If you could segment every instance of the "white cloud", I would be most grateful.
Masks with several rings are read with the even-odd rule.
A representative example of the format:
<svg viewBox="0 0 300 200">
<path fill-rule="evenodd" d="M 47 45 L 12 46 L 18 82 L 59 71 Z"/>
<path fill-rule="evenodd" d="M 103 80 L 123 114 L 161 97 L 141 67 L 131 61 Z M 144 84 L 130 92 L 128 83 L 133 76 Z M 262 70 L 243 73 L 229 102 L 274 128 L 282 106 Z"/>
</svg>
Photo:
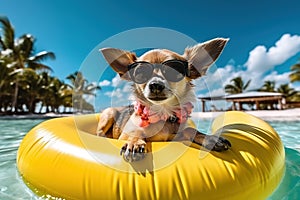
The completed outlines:
<svg viewBox="0 0 300 200">
<path fill-rule="evenodd" d="M 238 76 L 243 76 L 242 71 L 237 71 L 235 66 L 229 64 L 222 68 L 218 68 L 215 72 L 212 77 L 213 80 L 218 80 L 219 84 L 223 86 L 229 83 L 230 83 L 231 79 Z"/>
<path fill-rule="evenodd" d="M 112 86 L 115 87 L 116 87 L 123 82 L 123 81 L 118 74 L 112 79 Z"/>
<path fill-rule="evenodd" d="M 300 91 L 300 85 L 295 85 L 293 83 L 291 87 L 298 91 Z"/>
<path fill-rule="evenodd" d="M 131 93 L 132 91 L 132 84 L 128 82 L 128 83 L 125 84 L 122 90 L 123 93 Z"/>
<path fill-rule="evenodd" d="M 118 87 L 115 87 L 114 90 L 110 91 L 104 93 L 105 96 L 108 96 L 111 100 L 111 105 L 112 107 L 125 106 L 129 104 L 132 102 L 131 93 L 131 83 L 122 81 L 124 82 L 118 82 Z"/>
<path fill-rule="evenodd" d="M 243 77 L 248 77 L 248 79 L 251 79 L 251 83 L 248 89 L 255 89 L 260 88 L 263 84 L 265 80 L 274 80 L 278 85 L 284 83 L 288 82 L 288 73 L 280 74 L 275 71 L 270 72 L 274 67 L 282 64 L 295 55 L 300 52 L 300 36 L 296 35 L 291 36 L 290 34 L 284 34 L 275 44 L 275 45 L 268 49 L 264 46 L 260 45 L 253 49 L 249 54 L 248 60 L 245 65 L 246 67 L 246 71 L 243 71 L 242 76 L 244 80 L 248 80 Z M 269 73 L 266 77 L 266 73 Z"/>
<path fill-rule="evenodd" d="M 99 82 L 99 86 L 101 87 L 108 86 L 112 83 L 111 82 L 107 80 L 102 80 L 104 81 Z"/>
<path fill-rule="evenodd" d="M 103 94 L 111 98 L 122 98 L 123 96 L 123 94 L 120 88 L 118 88 L 112 91 L 106 92 Z"/>
<path fill-rule="evenodd" d="M 226 66 L 222 67 L 220 67 L 211 72 L 209 72 L 203 77 L 195 81 L 196 89 L 196 93 L 200 92 L 203 93 L 203 92 L 209 94 L 206 92 L 210 92 L 210 96 L 215 96 L 211 94 L 216 94 L 214 95 L 219 96 L 219 94 L 214 92 L 218 91 L 217 90 L 221 91 L 222 90 L 224 95 L 224 86 L 230 83 L 231 79 L 236 78 L 234 77 L 240 76 L 244 79 L 242 80 L 248 81 L 249 77 L 243 72 L 245 71 L 238 71 L 236 67 L 231 64 L 227 64 Z"/>
<path fill-rule="evenodd" d="M 222 84 L 223 89 L 226 84 L 230 83 L 230 80 L 240 75 L 245 82 L 251 79 L 251 82 L 248 88 L 248 90 L 260 88 L 263 84 L 265 80 L 274 80 L 278 85 L 283 84 L 288 82 L 289 80 L 288 76 L 289 72 L 279 74 L 275 71 L 270 71 L 276 66 L 282 64 L 295 55 L 300 52 L 300 36 L 296 35 L 284 34 L 275 44 L 275 45 L 268 49 L 264 46 L 260 45 L 256 47 L 251 51 L 250 51 L 248 59 L 245 65 L 243 65 L 247 68 L 243 70 L 239 70 L 238 67 L 231 64 L 229 64 L 222 68 L 218 68 L 213 74 L 208 74 L 209 77 L 206 80 L 208 85 L 220 85 Z"/>
<path fill-rule="evenodd" d="M 217 89 L 212 90 L 208 92 L 203 96 L 221 96 L 225 95 L 225 90 L 223 88 L 219 88 Z"/>
<path fill-rule="evenodd" d="M 289 76 L 290 72 L 286 72 L 282 74 L 278 74 L 278 72 L 276 71 L 271 72 L 269 75 L 268 75 L 264 77 L 264 81 L 270 80 L 271 81 L 275 81 L 276 87 L 281 86 L 279 85 L 283 84 L 289 83 Z"/>
<path fill-rule="evenodd" d="M 270 67 L 270 65 L 267 57 L 267 50 L 265 46 L 257 46 L 256 48 L 249 53 L 249 57 L 247 62 L 246 62 L 245 66 L 247 66 L 248 71 L 254 72 L 252 71 L 258 71 L 262 70 L 264 71 L 265 69 Z"/>
<path fill-rule="evenodd" d="M 249 57 L 245 65 L 247 67 L 247 71 L 252 73 L 254 72 L 259 73 L 263 73 L 273 68 L 274 67 L 283 63 L 293 56 L 297 54 L 300 50 L 300 36 L 296 35 L 291 36 L 290 34 L 285 34 L 274 44 L 276 45 L 270 48 L 268 50 L 266 46 L 260 45 L 255 48 L 249 53 Z"/>
<path fill-rule="evenodd" d="M 291 36 L 290 34 L 284 34 L 280 39 L 280 40 L 276 42 L 276 46 L 269 49 L 269 55 L 272 60 L 273 65 L 278 65 L 283 63 L 291 57 L 297 54 L 300 50 L 300 36 L 296 35 Z"/>
<path fill-rule="evenodd" d="M 196 92 L 203 90 L 212 90 L 216 88 L 219 88 L 223 86 L 223 82 L 225 82 L 228 78 L 232 76 L 234 72 L 234 66 L 230 65 L 226 65 L 225 67 L 219 68 L 216 69 L 215 66 L 212 66 L 209 70 L 206 75 L 200 78 L 195 80 L 194 83 L 196 86 Z"/>
<path fill-rule="evenodd" d="M 85 101 L 93 105 L 95 101 L 95 96 L 93 95 L 85 95 L 82 97 L 86 100 Z"/>
</svg>

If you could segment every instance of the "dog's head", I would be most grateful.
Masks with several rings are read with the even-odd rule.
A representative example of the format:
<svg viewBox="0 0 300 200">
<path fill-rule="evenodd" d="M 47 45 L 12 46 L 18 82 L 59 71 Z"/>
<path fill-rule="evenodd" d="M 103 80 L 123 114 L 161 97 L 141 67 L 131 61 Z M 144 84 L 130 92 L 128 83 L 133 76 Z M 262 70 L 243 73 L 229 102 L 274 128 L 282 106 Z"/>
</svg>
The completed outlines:
<svg viewBox="0 0 300 200">
<path fill-rule="evenodd" d="M 133 53 L 128 51 L 112 48 L 105 48 L 100 50 L 110 65 L 120 76 L 123 79 L 134 82 L 134 90 L 138 99 L 146 104 L 171 104 L 175 106 L 185 101 L 188 102 L 190 98 L 195 98 L 191 91 L 192 85 L 191 80 L 196 79 L 204 75 L 209 67 L 214 63 L 221 53 L 228 40 L 229 39 L 217 38 L 206 42 L 198 44 L 194 46 L 186 48 L 183 55 L 164 49 L 157 49 L 151 50 L 138 57 Z"/>
</svg>

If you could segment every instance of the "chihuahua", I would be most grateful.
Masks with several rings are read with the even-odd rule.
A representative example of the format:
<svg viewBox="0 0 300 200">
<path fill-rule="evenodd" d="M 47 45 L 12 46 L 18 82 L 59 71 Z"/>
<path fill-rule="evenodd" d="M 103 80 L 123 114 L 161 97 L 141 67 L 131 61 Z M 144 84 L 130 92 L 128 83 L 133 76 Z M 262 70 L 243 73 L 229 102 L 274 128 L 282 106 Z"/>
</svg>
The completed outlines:
<svg viewBox="0 0 300 200">
<path fill-rule="evenodd" d="M 103 111 L 97 128 L 97 135 L 126 141 L 120 152 L 126 161 L 131 162 L 140 160 L 145 157 L 146 149 L 146 142 L 159 141 L 188 141 L 196 143 L 210 150 L 219 151 L 224 151 L 231 147 L 230 142 L 224 138 L 213 135 L 206 135 L 193 128 L 188 121 L 193 109 L 193 104 L 196 100 L 196 96 L 194 90 L 193 80 L 205 75 L 209 67 L 217 60 L 228 40 L 223 38 L 218 38 L 186 48 L 183 55 L 164 49 L 156 49 L 148 51 L 139 57 L 133 53 L 128 51 L 112 48 L 105 48 L 100 50 L 106 60 L 115 72 L 119 74 L 122 79 L 133 82 L 132 86 L 134 101 L 132 105 L 124 107 L 112 108 L 108 108 Z"/>
</svg>

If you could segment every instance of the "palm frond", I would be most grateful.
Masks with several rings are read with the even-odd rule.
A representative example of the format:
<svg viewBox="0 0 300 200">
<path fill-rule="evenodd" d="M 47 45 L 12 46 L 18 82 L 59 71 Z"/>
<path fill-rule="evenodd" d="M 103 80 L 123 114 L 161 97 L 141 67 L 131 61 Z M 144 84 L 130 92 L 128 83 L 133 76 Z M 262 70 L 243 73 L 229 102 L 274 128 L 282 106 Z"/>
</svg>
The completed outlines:
<svg viewBox="0 0 300 200">
<path fill-rule="evenodd" d="M 0 37 L 0 49 L 4 50 L 5 48 L 6 50 L 6 47 L 3 41 L 1 35 Z"/>
<path fill-rule="evenodd" d="M 292 73 L 289 75 L 290 81 L 293 82 L 300 81 L 300 63 L 297 63 L 293 65 L 292 64 L 291 69 Z"/>
<path fill-rule="evenodd" d="M 14 40 L 15 36 L 14 29 L 8 18 L 4 16 L 0 16 L 0 23 L 2 24 L 3 36 L 4 36 L 2 40 L 2 45 L 5 46 L 5 49 L 11 48 L 9 49 L 14 49 Z"/>
<path fill-rule="evenodd" d="M 29 57 L 29 60 L 33 62 L 41 62 L 45 60 L 50 59 L 54 60 L 56 58 L 54 53 L 52 52 L 43 51 L 41 52 L 40 52 L 33 56 Z"/>
<path fill-rule="evenodd" d="M 71 74 L 66 77 L 66 79 L 70 80 L 71 82 L 75 82 L 77 76 L 77 72 L 76 72 L 72 74 Z"/>
<path fill-rule="evenodd" d="M 28 68 L 30 68 L 34 70 L 44 70 L 52 72 L 54 70 L 50 69 L 52 68 L 44 64 L 32 62 L 28 62 Z"/>
<path fill-rule="evenodd" d="M 299 63 L 292 65 L 290 69 L 292 71 L 300 71 L 300 63 Z"/>
<path fill-rule="evenodd" d="M 90 84 L 89 84 L 86 86 L 85 87 L 86 90 L 89 91 L 93 91 L 99 89 L 101 89 L 101 87 L 92 83 Z"/>
<path fill-rule="evenodd" d="M 243 86 L 243 90 L 246 90 L 249 86 L 251 82 L 251 80 L 248 80 L 246 84 Z"/>
<path fill-rule="evenodd" d="M 296 72 L 295 72 L 289 75 L 290 81 L 293 82 L 300 81 L 300 71 Z"/>
<path fill-rule="evenodd" d="M 248 88 L 249 85 L 251 81 L 252 80 L 248 80 L 246 84 L 244 84 L 242 77 L 238 76 L 239 77 L 236 77 L 232 79 L 231 80 L 232 84 L 229 84 L 225 86 L 225 92 L 231 94 L 236 94 L 241 93 Z"/>
<path fill-rule="evenodd" d="M 231 94 L 235 94 L 240 93 L 240 90 L 238 89 L 239 88 L 234 85 L 228 84 L 230 85 L 226 85 L 225 88 L 225 92 Z"/>
<path fill-rule="evenodd" d="M 16 39 L 15 46 L 15 52 L 25 60 L 27 59 L 33 54 L 34 50 L 34 40 L 33 36 L 29 35 L 30 34 L 26 34 L 22 36 L 21 37 Z"/>
<path fill-rule="evenodd" d="M 21 69 L 17 69 L 10 73 L 8 74 L 10 75 L 23 74 L 27 72 L 28 73 L 34 73 L 36 72 L 32 69 L 28 68 L 19 68 Z"/>
</svg>

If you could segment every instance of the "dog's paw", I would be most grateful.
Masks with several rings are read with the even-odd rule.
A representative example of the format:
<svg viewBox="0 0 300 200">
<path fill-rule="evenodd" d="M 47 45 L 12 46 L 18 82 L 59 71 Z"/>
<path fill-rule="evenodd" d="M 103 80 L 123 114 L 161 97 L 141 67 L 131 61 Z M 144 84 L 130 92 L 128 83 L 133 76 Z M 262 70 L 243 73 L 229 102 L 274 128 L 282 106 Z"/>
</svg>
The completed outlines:
<svg viewBox="0 0 300 200">
<path fill-rule="evenodd" d="M 123 155 L 124 160 L 128 162 L 132 162 L 142 160 L 145 156 L 145 148 L 146 144 L 144 140 L 137 140 L 136 142 L 132 143 L 133 142 L 128 142 L 124 144 L 125 145 L 121 148 L 120 155 L 124 154 Z"/>
<path fill-rule="evenodd" d="M 228 150 L 231 145 L 231 143 L 226 139 L 222 137 L 213 135 L 206 135 L 203 145 L 206 148 L 210 150 L 217 151 L 217 152 L 224 151 Z"/>
<path fill-rule="evenodd" d="M 106 136 L 105 135 L 104 131 L 102 130 L 97 130 L 96 135 L 102 137 Z"/>
</svg>

